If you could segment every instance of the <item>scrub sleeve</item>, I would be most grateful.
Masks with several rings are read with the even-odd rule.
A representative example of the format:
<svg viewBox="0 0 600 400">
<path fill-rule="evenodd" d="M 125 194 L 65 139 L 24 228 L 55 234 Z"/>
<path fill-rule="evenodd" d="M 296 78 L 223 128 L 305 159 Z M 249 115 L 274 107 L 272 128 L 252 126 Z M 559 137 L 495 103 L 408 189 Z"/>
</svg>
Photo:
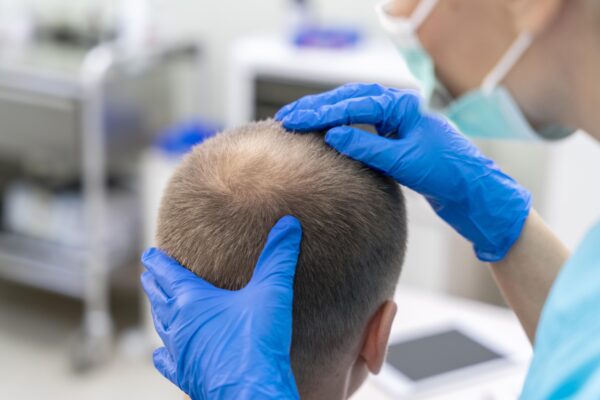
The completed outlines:
<svg viewBox="0 0 600 400">
<path fill-rule="evenodd" d="M 534 355 L 521 396 L 523 400 L 536 399 L 600 399 L 600 222 L 588 234 L 571 258 L 564 266 L 552 288 L 541 315 L 534 348 Z"/>
</svg>

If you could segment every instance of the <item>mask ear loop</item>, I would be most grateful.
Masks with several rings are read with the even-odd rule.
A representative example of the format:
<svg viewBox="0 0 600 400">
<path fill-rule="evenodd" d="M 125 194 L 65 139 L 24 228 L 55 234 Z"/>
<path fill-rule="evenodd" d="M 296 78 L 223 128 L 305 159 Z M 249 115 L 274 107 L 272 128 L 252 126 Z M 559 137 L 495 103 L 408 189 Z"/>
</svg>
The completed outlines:
<svg viewBox="0 0 600 400">
<path fill-rule="evenodd" d="M 413 27 L 415 33 L 420 28 L 424 21 L 428 18 L 439 1 L 440 0 L 421 0 L 411 16 Z"/>
<path fill-rule="evenodd" d="M 521 58 L 522 56 L 531 45 L 534 39 L 534 35 L 529 32 L 522 32 L 519 36 L 513 43 L 495 66 L 483 80 L 481 87 L 483 94 L 487 95 L 491 94 L 494 90 Z"/>
<path fill-rule="evenodd" d="M 397 17 L 389 15 L 389 9 L 393 2 L 389 0 L 385 0 L 375 6 L 375 11 L 379 20 L 380 24 L 388 34 L 402 38 L 404 46 L 421 48 L 423 47 L 417 35 L 417 31 L 432 12 L 440 0 L 420 0 L 417 6 L 413 11 L 411 15 L 407 17 Z M 436 77 L 434 91 L 442 103 L 447 104 L 452 100 L 452 97 L 444 86 L 443 86 Z"/>
<path fill-rule="evenodd" d="M 422 24 L 429 16 L 439 0 L 421 0 L 413 12 L 409 17 L 396 17 L 390 16 L 388 11 L 392 1 L 386 0 L 376 5 L 375 10 L 381 25 L 382 25 L 387 32 L 398 35 L 405 35 L 408 33 L 416 37 L 416 32 Z"/>
</svg>

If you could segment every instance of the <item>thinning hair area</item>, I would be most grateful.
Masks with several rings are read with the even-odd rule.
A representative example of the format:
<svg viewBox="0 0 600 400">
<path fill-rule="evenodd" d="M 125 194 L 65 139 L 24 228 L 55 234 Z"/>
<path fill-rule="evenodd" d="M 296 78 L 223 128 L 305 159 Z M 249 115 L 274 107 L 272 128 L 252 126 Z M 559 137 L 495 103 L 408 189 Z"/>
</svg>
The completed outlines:
<svg viewBox="0 0 600 400">
<path fill-rule="evenodd" d="M 239 290 L 248 284 L 271 227 L 284 215 L 293 215 L 300 220 L 304 232 L 294 283 L 292 355 L 292 367 L 299 386 L 315 382 L 362 333 L 369 319 L 383 302 L 392 296 L 399 277 L 407 239 L 405 205 L 399 186 L 389 178 L 339 154 L 325 144 L 321 133 L 299 134 L 286 132 L 279 123 L 268 120 L 225 131 L 195 147 L 179 166 L 166 189 L 160 209 L 157 233 L 157 245 L 194 273 L 222 289 Z"/>
</svg>

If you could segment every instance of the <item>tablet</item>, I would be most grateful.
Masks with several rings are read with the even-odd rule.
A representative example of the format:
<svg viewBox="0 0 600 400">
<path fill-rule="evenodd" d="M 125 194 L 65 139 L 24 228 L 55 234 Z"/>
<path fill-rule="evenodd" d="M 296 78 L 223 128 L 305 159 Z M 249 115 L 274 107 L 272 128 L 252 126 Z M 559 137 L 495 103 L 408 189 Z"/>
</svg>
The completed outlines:
<svg viewBox="0 0 600 400">
<path fill-rule="evenodd" d="M 452 328 L 409 338 L 396 342 L 389 346 L 386 362 L 380 375 L 375 378 L 376 382 L 382 384 L 386 390 L 395 395 L 409 394 L 422 390 L 443 386 L 450 383 L 467 379 L 478 373 L 509 363 L 507 358 L 499 351 L 456 328 Z"/>
</svg>

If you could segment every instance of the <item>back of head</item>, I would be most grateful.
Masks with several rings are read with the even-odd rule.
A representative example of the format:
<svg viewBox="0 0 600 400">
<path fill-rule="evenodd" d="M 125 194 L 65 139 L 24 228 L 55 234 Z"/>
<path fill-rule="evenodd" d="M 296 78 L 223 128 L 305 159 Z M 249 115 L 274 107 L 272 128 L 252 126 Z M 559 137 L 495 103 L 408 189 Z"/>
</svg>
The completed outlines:
<svg viewBox="0 0 600 400">
<path fill-rule="evenodd" d="M 371 316 L 383 301 L 392 295 L 399 276 L 406 243 L 406 220 L 403 199 L 399 188 L 393 181 L 337 153 L 325 145 L 321 134 L 294 134 L 285 132 L 278 123 L 264 120 L 222 133 L 198 146 L 184 160 L 173 177 L 165 193 L 160 211 L 157 238 L 157 245 L 195 273 L 219 287 L 233 290 L 243 288 L 249 281 L 270 229 L 283 215 L 293 215 L 300 220 L 304 232 L 294 286 L 292 365 L 299 386 L 313 384 L 347 347 L 353 341 L 357 340 Z"/>
</svg>

